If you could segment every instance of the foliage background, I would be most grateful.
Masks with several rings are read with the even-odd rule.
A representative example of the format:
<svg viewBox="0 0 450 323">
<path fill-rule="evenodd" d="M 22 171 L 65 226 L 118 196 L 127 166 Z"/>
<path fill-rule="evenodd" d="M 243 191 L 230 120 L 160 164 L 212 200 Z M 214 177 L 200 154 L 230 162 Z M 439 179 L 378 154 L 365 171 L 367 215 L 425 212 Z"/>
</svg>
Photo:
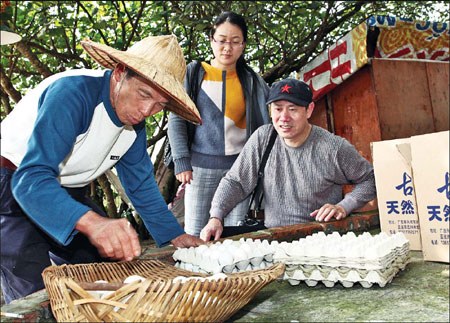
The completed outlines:
<svg viewBox="0 0 450 323">
<path fill-rule="evenodd" d="M 2 120 L 26 92 L 48 76 L 68 69 L 100 67 L 85 54 L 79 41 L 86 38 L 123 50 L 147 35 L 175 34 L 178 38 L 187 62 L 196 59 L 208 60 L 212 58 L 208 37 L 209 29 L 214 18 L 222 11 L 229 10 L 242 14 L 247 19 L 249 34 L 245 58 L 253 68 L 258 71 L 269 84 L 298 70 L 342 36 L 371 15 L 390 15 L 418 20 L 428 20 L 449 23 L 449 1 L 226 1 L 1 1 L 1 23 L 22 36 L 22 40 L 17 44 L 1 46 L 0 92 L 1 100 L 0 116 Z M 122 216 L 130 213 L 129 204 L 124 202 L 125 197 L 118 197 L 117 190 L 110 187 L 111 178 L 102 177 L 92 185 L 91 193 L 112 217 Z M 157 142 L 161 143 L 166 134 L 167 114 L 161 113 L 147 120 L 149 152 L 154 155 L 155 169 L 160 169 L 161 149 L 154 149 Z M 168 201 L 177 187 L 172 173 L 166 172 L 159 186 Z"/>
</svg>

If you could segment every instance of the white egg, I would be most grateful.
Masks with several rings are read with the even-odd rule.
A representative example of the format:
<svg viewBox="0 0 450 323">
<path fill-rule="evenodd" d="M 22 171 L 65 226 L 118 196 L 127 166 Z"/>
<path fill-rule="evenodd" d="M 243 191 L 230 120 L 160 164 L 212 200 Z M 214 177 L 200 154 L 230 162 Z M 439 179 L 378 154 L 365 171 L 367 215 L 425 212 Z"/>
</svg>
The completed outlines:
<svg viewBox="0 0 450 323">
<path fill-rule="evenodd" d="M 127 284 L 135 282 L 141 282 L 146 280 L 147 279 L 143 277 L 138 275 L 130 275 L 122 282 L 125 284 Z"/>
<path fill-rule="evenodd" d="M 173 254 L 172 257 L 175 261 L 181 260 L 180 259 L 180 253 L 181 253 L 180 249 L 176 249 Z"/>
<path fill-rule="evenodd" d="M 254 248 L 252 248 L 249 244 L 245 243 L 244 243 L 242 244 L 241 245 L 241 250 L 242 250 L 246 253 L 246 257 L 249 258 L 251 258 L 253 253 Z"/>
<path fill-rule="evenodd" d="M 192 263 L 185 263 L 185 267 L 184 269 L 189 271 L 193 271 L 193 267 Z"/>
<path fill-rule="evenodd" d="M 233 240 L 229 239 L 224 239 L 226 240 L 223 240 L 222 244 L 226 246 L 229 246 L 233 244 Z"/>
<path fill-rule="evenodd" d="M 231 253 L 227 251 L 224 251 L 220 253 L 218 260 L 219 260 L 219 264 L 223 266 L 228 266 L 233 264 L 234 263 L 234 259 L 232 254 Z"/>
<path fill-rule="evenodd" d="M 179 281 L 181 283 L 185 283 L 187 279 L 185 276 L 178 276 L 174 278 L 173 277 L 172 282 L 174 282 L 174 283 Z"/>
<path fill-rule="evenodd" d="M 197 257 L 200 256 L 202 256 L 204 253 L 208 248 L 206 245 L 201 245 L 195 248 L 195 253 Z"/>
<path fill-rule="evenodd" d="M 352 231 L 347 232 L 345 235 L 341 236 L 346 239 L 351 239 L 356 238 L 356 234 Z"/>
<path fill-rule="evenodd" d="M 247 255 L 243 250 L 239 249 L 235 249 L 232 254 L 235 262 L 241 261 L 244 260 L 248 260 Z"/>
<path fill-rule="evenodd" d="M 218 273 L 213 275 L 205 278 L 207 279 L 205 280 L 211 280 L 209 281 L 224 279 L 228 277 L 228 276 L 222 273 Z"/>
<path fill-rule="evenodd" d="M 220 250 L 213 250 L 210 254 L 209 258 L 211 262 L 216 261 L 214 262 L 218 262 L 220 257 L 222 253 L 221 254 Z"/>
<path fill-rule="evenodd" d="M 97 299 L 101 299 L 103 295 L 103 293 L 104 291 L 89 290 L 88 293 L 93 297 L 91 298 Z"/>
<path fill-rule="evenodd" d="M 177 254 L 176 252 L 176 258 L 177 256 L 176 260 L 178 260 L 182 262 L 186 262 L 187 249 L 185 248 L 180 248 L 176 250 Z"/>
</svg>

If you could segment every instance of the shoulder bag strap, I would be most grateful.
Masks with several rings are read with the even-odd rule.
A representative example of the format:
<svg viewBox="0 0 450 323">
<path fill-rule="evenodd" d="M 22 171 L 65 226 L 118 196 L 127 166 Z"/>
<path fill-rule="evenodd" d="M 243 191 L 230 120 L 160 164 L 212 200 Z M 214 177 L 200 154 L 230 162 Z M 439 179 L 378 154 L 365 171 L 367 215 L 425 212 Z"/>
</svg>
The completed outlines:
<svg viewBox="0 0 450 323">
<path fill-rule="evenodd" d="M 258 171 L 258 175 L 257 184 L 252 194 L 252 197 L 249 206 L 249 210 L 248 214 L 252 213 L 251 212 L 251 208 L 253 201 L 255 201 L 255 205 L 253 217 L 256 218 L 256 213 L 260 211 L 260 209 L 264 193 L 263 192 L 263 185 L 262 180 L 264 176 L 264 170 L 269 156 L 275 141 L 277 134 L 275 128 L 273 128 L 270 136 L 269 141 L 265 149 L 264 153 L 262 157 L 260 166 Z"/>
<path fill-rule="evenodd" d="M 201 61 L 199 60 L 194 62 L 196 63 L 195 64 L 191 71 L 190 77 L 190 81 L 189 85 L 188 94 L 194 103 L 196 103 L 197 98 L 202 80 L 198 80 L 199 72 L 201 65 Z M 191 147 L 192 143 L 195 133 L 195 125 L 187 121 L 186 122 L 187 131 L 188 137 L 188 144 L 189 148 Z"/>
</svg>

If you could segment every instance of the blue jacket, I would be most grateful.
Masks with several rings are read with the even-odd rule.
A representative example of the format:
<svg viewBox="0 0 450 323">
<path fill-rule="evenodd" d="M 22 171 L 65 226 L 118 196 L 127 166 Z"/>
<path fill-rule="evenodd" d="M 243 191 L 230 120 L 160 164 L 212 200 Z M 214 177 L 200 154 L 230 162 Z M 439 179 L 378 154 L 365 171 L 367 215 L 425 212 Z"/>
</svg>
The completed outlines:
<svg viewBox="0 0 450 323">
<path fill-rule="evenodd" d="M 110 103 L 110 85 L 111 71 L 74 70 L 53 75 L 42 82 L 25 96 L 2 122 L 1 137 L 2 155 L 19 166 L 12 179 L 12 190 L 15 198 L 27 215 L 42 229 L 62 244 L 67 245 L 77 232 L 74 228 L 78 221 L 90 208 L 72 199 L 62 187 L 82 187 L 87 185 L 109 169 L 114 166 L 125 190 L 133 205 L 142 218 L 148 230 L 159 246 L 184 233 L 161 195 L 153 174 L 153 166 L 147 152 L 145 122 L 134 126 L 122 125 Z"/>
</svg>

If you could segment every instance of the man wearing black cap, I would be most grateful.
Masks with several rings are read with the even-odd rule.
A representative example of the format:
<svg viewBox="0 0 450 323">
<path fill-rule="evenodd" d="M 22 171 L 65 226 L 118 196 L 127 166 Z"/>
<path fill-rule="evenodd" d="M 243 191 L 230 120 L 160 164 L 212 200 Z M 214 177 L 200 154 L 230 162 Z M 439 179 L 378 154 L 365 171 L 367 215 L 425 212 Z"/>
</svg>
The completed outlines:
<svg viewBox="0 0 450 323">
<path fill-rule="evenodd" d="M 223 230 L 222 220 L 234 206 L 251 194 L 257 184 L 258 172 L 264 150 L 274 128 L 278 135 L 271 150 L 264 172 L 263 187 L 265 202 L 265 226 L 269 228 L 307 222 L 313 220 L 326 222 L 334 219 L 339 220 L 344 218 L 354 210 L 361 207 L 376 196 L 375 182 L 372 165 L 360 155 L 353 145 L 343 138 L 335 135 L 320 127 L 311 125 L 308 121 L 314 109 L 312 91 L 306 83 L 295 79 L 285 79 L 276 83 L 271 87 L 267 103 L 270 108 L 273 125 L 261 126 L 251 137 L 228 173 L 221 181 L 213 200 L 208 223 L 202 231 L 200 237 L 207 242 L 212 237 L 219 239 Z M 354 184 L 354 189 L 343 197 L 341 187 L 346 184 Z"/>
</svg>

